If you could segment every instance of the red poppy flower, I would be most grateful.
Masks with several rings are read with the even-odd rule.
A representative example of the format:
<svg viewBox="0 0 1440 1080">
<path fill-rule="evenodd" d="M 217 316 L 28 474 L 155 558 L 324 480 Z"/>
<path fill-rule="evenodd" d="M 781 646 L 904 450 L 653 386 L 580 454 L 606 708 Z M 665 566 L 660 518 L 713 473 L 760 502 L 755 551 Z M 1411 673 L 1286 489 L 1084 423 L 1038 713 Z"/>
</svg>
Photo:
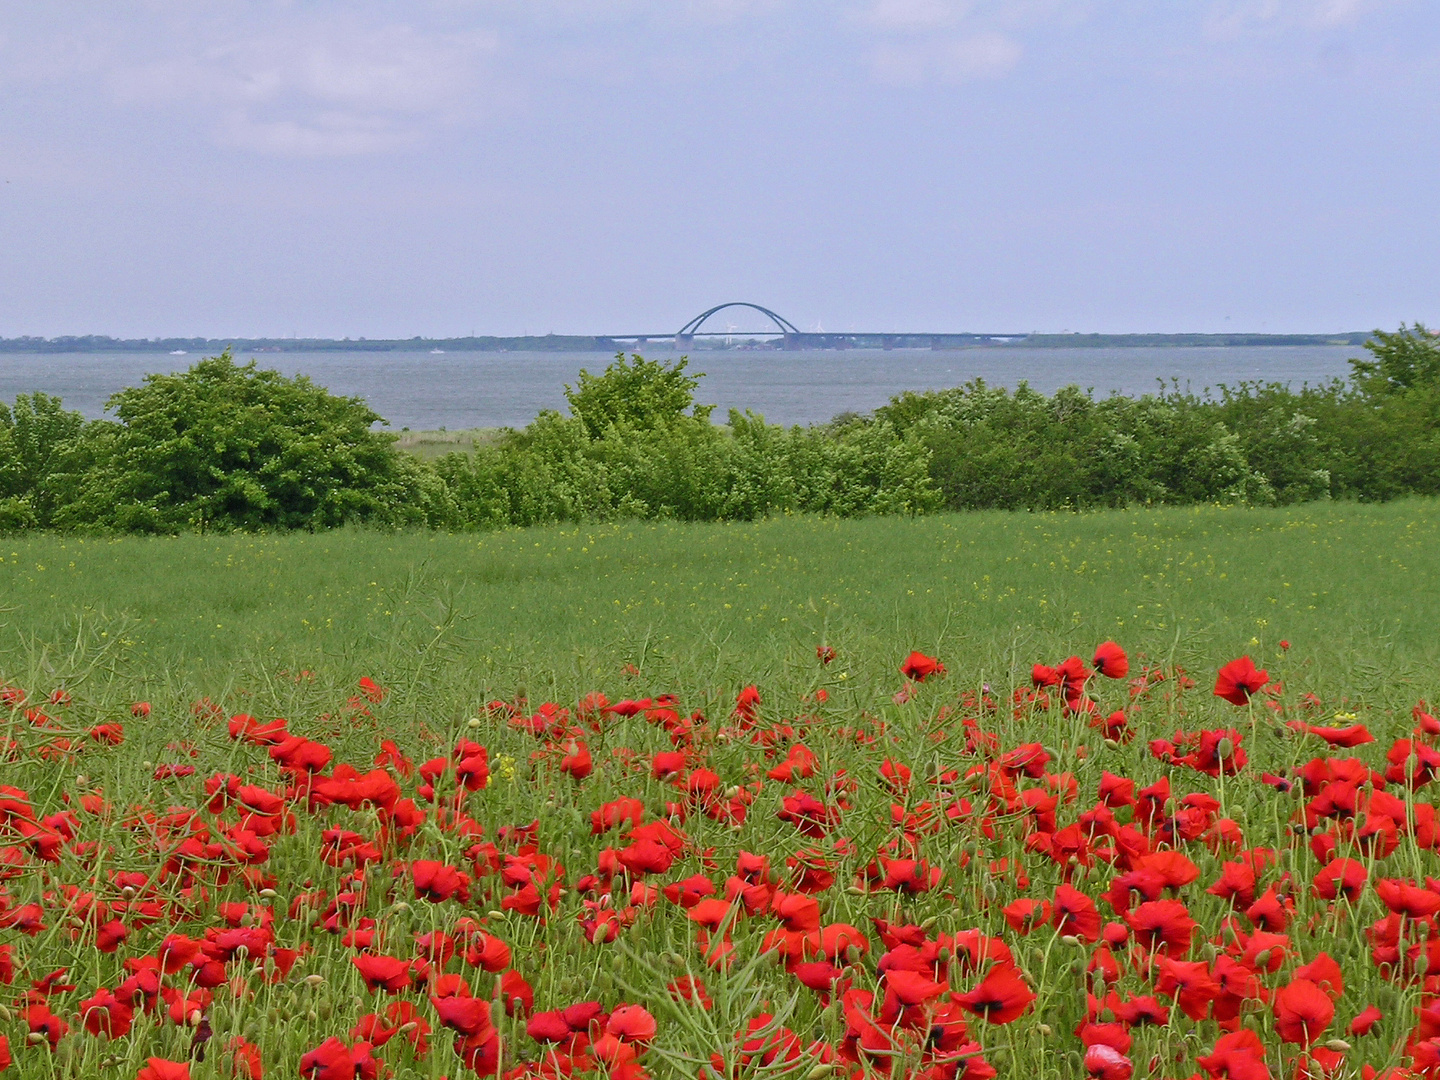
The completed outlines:
<svg viewBox="0 0 1440 1080">
<path fill-rule="evenodd" d="M 1440 892 L 1400 879 L 1381 879 L 1375 883 L 1375 894 L 1392 912 L 1414 918 L 1425 918 L 1440 911 Z"/>
<path fill-rule="evenodd" d="M 1231 1080 L 1270 1080 L 1271 1075 L 1265 1063 L 1265 1047 L 1258 1034 L 1248 1028 L 1222 1035 L 1218 1038 L 1210 1055 L 1199 1057 L 1195 1061 L 1213 1078 L 1227 1077 Z"/>
<path fill-rule="evenodd" d="M 816 648 L 817 657 L 822 665 L 827 665 L 833 661 L 836 656 L 836 652 L 834 648 L 826 645 L 821 645 Z"/>
<path fill-rule="evenodd" d="M 1359 1037 L 1367 1035 L 1377 1022 L 1383 1018 L 1383 1014 L 1378 1007 L 1370 1005 L 1354 1018 L 1348 1028 L 1349 1034 Z"/>
<path fill-rule="evenodd" d="M 1097 1043 L 1087 1047 L 1083 1061 L 1087 1074 L 1100 1080 L 1129 1080 L 1134 1070 L 1133 1063 L 1125 1054 L 1104 1043 Z"/>
<path fill-rule="evenodd" d="M 348 1048 L 340 1039 L 332 1037 L 318 1047 L 302 1055 L 299 1065 L 299 1072 L 303 1080 L 377 1080 L 380 1062 L 373 1057 L 371 1044 L 361 1041 Z"/>
<path fill-rule="evenodd" d="M 1227 663 L 1219 669 L 1213 692 L 1216 696 L 1239 706 L 1246 705 L 1251 695 L 1262 690 L 1268 682 L 1268 673 L 1264 670 L 1257 670 L 1250 657 L 1247 655 Z"/>
<path fill-rule="evenodd" d="M 904 676 L 917 682 L 921 682 L 933 675 L 944 675 L 946 670 L 943 664 L 937 659 L 926 655 L 918 651 L 912 651 L 900 667 L 900 671 Z"/>
<path fill-rule="evenodd" d="M 954 999 L 966 1010 L 994 1024 L 1007 1024 L 1020 1017 L 1036 997 L 1016 968 L 1008 964 L 997 964 L 973 990 Z"/>
<path fill-rule="evenodd" d="M 1129 666 L 1127 654 L 1118 644 L 1112 641 L 1108 641 L 1098 646 L 1093 657 L 1092 664 L 1096 671 L 1103 676 L 1113 679 L 1122 679 L 1129 673 Z"/>
<path fill-rule="evenodd" d="M 1063 935 L 1072 935 L 1086 942 L 1096 942 L 1100 937 L 1101 919 L 1093 899 L 1079 890 L 1067 884 L 1062 884 L 1057 887 L 1054 898 L 1052 919 L 1057 932 Z"/>
<path fill-rule="evenodd" d="M 360 677 L 358 684 L 361 693 L 369 703 L 383 703 L 389 691 L 378 684 L 368 676 Z"/>
<path fill-rule="evenodd" d="M 1178 900 L 1164 900 L 1146 901 L 1124 916 L 1139 945 L 1172 956 L 1184 957 L 1190 950 L 1195 924 L 1185 904 Z"/>
<path fill-rule="evenodd" d="M 443 1026 L 458 1032 L 465 1036 L 487 1038 L 494 1029 L 490 999 L 467 996 L 453 995 L 444 997 L 431 996 L 431 1001 Z"/>
<path fill-rule="evenodd" d="M 470 880 L 468 875 L 445 863 L 433 860 L 415 860 L 410 866 L 415 898 L 441 902 L 456 896 L 463 902 L 468 901 Z"/>
<path fill-rule="evenodd" d="M 382 990 L 388 993 L 397 993 L 409 987 L 411 980 L 411 969 L 408 961 L 385 955 L 362 954 L 352 957 L 352 963 L 360 973 L 367 987 L 371 990 Z"/>
<path fill-rule="evenodd" d="M 658 1029 L 656 1020 L 646 1009 L 638 1005 L 621 1005 L 612 1012 L 605 1028 L 607 1033 L 623 1041 L 631 1043 L 648 1043 L 654 1039 Z"/>
<path fill-rule="evenodd" d="M 577 781 L 585 779 L 593 771 L 593 760 L 587 745 L 582 741 L 572 741 L 560 764 L 560 769 Z"/>
<path fill-rule="evenodd" d="M 102 989 L 80 1003 L 79 1008 L 80 1020 L 86 1031 L 93 1035 L 105 1035 L 113 1039 L 123 1038 L 129 1033 L 133 1020 L 133 1011 L 130 1005 L 118 999 L 113 992 L 107 989 Z"/>
<path fill-rule="evenodd" d="M 1276 1032 L 1283 1041 L 1307 1047 L 1321 1037 L 1333 1019 L 1335 1011 L 1334 1001 L 1315 982 L 1298 977 L 1277 991 L 1272 1006 L 1276 1021 Z"/>
<path fill-rule="evenodd" d="M 149 1057 L 145 1066 L 137 1072 L 136 1080 L 190 1080 L 189 1062 L 176 1062 L 171 1060 L 154 1057 Z"/>
</svg>

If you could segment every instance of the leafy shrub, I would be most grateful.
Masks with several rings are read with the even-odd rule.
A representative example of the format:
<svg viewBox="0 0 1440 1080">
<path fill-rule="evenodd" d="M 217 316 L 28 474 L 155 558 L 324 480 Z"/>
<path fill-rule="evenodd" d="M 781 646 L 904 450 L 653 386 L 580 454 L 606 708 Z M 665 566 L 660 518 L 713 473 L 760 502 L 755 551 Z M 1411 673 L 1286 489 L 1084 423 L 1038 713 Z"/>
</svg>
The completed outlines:
<svg viewBox="0 0 1440 1080">
<path fill-rule="evenodd" d="M 153 532 L 218 529 L 319 528 L 354 521 L 421 524 L 431 517 L 429 502 L 438 492 L 424 482 L 424 470 L 393 451 L 393 436 L 371 429 L 380 418 L 359 399 L 335 396 L 302 376 L 294 378 L 235 363 L 228 350 L 221 356 L 202 360 L 183 373 L 147 376 L 143 384 L 114 394 L 109 403 L 119 420 L 96 423 L 88 434 L 83 473 L 73 502 L 57 513 L 59 525 Z"/>
<path fill-rule="evenodd" d="M 585 371 L 566 393 L 570 415 L 549 411 L 470 455 L 450 454 L 431 464 L 398 452 L 362 400 L 332 395 L 307 380 L 235 363 L 229 352 L 113 396 L 116 419 L 88 423 L 45 394 L 24 395 L 0 411 L 0 529 L 54 527 L 146 531 L 327 527 L 349 521 L 471 529 L 630 517 L 686 520 L 751 519 L 777 513 L 812 512 L 847 516 L 977 508 L 1080 509 L 1146 503 L 1244 502 L 1285 504 L 1330 497 L 1381 500 L 1412 493 L 1440 494 L 1440 341 L 1420 325 L 1372 339 L 1369 360 L 1352 360 L 1352 379 L 1294 391 L 1277 384 L 1245 383 L 1205 399 L 1162 386 L 1156 394 L 1099 398 L 1072 385 L 1047 396 L 1022 383 L 1012 391 L 978 381 L 942 392 L 900 394 L 869 416 L 844 415 L 827 424 L 784 429 L 751 412 L 730 411 L 726 427 L 711 423 L 712 407 L 694 402 L 699 379 L 683 359 L 670 364 L 621 355 L 598 376 Z"/>
</svg>

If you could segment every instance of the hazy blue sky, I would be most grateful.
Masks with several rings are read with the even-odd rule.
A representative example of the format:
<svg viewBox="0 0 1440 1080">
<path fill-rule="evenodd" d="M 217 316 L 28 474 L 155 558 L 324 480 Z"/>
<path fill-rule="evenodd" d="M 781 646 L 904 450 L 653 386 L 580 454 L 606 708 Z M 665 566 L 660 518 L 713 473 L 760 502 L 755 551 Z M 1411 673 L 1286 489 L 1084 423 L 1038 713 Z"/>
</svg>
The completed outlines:
<svg viewBox="0 0 1440 1080">
<path fill-rule="evenodd" d="M 940 330 L 1340 330 L 1440 318 L 1440 3 L 1435 0 L 777 0 L 213 0 L 8 1 L 0 11 L 0 335 L 63 333 L 382 336 L 670 330 L 710 304 L 737 298 L 768 304 L 804 328 Z"/>
</svg>

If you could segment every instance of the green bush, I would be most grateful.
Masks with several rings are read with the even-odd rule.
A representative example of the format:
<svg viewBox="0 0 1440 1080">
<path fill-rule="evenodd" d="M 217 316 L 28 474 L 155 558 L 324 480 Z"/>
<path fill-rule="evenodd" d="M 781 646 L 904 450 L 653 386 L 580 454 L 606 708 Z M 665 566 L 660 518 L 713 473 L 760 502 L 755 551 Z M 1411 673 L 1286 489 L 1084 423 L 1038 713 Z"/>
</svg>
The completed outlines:
<svg viewBox="0 0 1440 1080">
<path fill-rule="evenodd" d="M 575 387 L 566 387 L 569 416 L 550 410 L 469 455 L 453 453 L 429 463 L 399 452 L 362 400 L 332 395 L 309 381 L 234 363 L 229 352 L 116 394 L 109 404 L 117 419 L 87 422 L 45 394 L 22 395 L 0 411 L 0 529 L 75 528 L 139 531 L 321 528 L 351 521 L 480 530 L 554 522 L 636 518 L 739 520 L 797 511 L 852 516 L 979 508 L 1046 509 L 1213 502 L 1286 504 L 1329 498 L 1384 500 L 1411 493 L 1440 494 L 1440 341 L 1420 325 L 1377 335 L 1367 346 L 1373 359 L 1352 361 L 1352 379 L 1293 391 L 1277 384 L 1245 383 L 1205 398 L 1162 386 L 1156 394 L 1099 398 L 1072 385 L 1047 396 L 1022 383 L 1012 391 L 977 381 L 952 390 L 900 394 L 868 417 L 846 415 L 821 426 L 782 428 L 755 414 L 731 410 L 726 427 L 715 425 L 684 359 L 668 364 L 621 355 L 600 375 L 582 371 Z"/>
<path fill-rule="evenodd" d="M 119 419 L 92 424 L 77 456 L 80 467 L 72 500 L 55 514 L 57 525 L 148 532 L 219 529 L 316 528 L 357 521 L 397 524 L 423 524 L 444 510 L 431 504 L 444 490 L 429 482 L 425 469 L 394 452 L 392 435 L 371 430 L 380 417 L 359 399 L 335 396 L 305 378 L 258 370 L 254 362 L 238 366 L 228 352 L 199 362 L 183 373 L 147 376 L 143 384 L 114 394 L 108 405 Z"/>
</svg>

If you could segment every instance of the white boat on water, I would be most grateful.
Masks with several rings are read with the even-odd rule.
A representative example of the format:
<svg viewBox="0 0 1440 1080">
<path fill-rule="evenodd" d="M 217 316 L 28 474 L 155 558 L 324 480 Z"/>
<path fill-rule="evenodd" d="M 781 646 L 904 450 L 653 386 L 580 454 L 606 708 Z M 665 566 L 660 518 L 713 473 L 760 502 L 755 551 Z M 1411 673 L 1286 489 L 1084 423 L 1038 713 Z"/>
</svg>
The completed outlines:
<svg viewBox="0 0 1440 1080">
<path fill-rule="evenodd" d="M 187 350 L 172 350 L 169 355 L 178 356 L 188 355 Z"/>
<path fill-rule="evenodd" d="M 444 354 L 446 350 L 438 349 L 439 348 L 430 350 L 430 354 L 435 355 Z"/>
</svg>

